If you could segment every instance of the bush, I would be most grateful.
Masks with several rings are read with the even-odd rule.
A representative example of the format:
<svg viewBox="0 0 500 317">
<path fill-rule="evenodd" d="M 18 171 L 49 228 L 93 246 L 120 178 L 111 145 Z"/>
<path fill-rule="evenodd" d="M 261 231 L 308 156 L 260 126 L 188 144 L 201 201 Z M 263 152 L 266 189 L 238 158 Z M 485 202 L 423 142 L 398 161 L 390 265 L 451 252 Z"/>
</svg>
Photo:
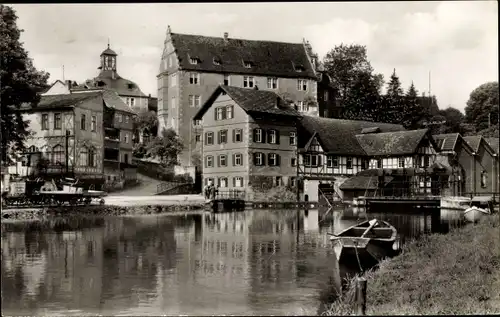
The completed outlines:
<svg viewBox="0 0 500 317">
<path fill-rule="evenodd" d="M 253 188 L 254 197 L 254 201 L 271 202 L 287 202 L 296 201 L 296 193 L 293 188 L 282 186 L 277 187 L 273 187 L 268 190 L 263 189 L 259 189 Z"/>
</svg>

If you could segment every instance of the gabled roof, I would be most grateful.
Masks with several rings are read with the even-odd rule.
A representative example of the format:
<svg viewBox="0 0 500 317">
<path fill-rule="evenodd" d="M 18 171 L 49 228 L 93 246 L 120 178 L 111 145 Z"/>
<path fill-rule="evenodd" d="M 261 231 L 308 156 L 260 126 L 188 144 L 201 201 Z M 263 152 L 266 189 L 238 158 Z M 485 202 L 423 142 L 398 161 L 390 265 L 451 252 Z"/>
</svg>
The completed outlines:
<svg viewBox="0 0 500 317">
<path fill-rule="evenodd" d="M 485 138 L 485 139 L 487 142 L 492 148 L 495 152 L 495 153 L 499 154 L 500 139 L 499 138 L 491 137 L 489 138 Z"/>
<path fill-rule="evenodd" d="M 429 130 L 427 129 L 418 129 L 420 130 L 401 131 L 381 133 L 363 134 L 356 135 L 356 137 L 362 148 L 363 148 L 367 155 L 371 156 L 392 155 L 405 155 L 414 154 L 417 150 L 420 143 Z"/>
<path fill-rule="evenodd" d="M 441 151 L 454 151 L 459 137 L 460 137 L 460 133 L 450 133 L 448 134 L 443 134 L 433 135 L 434 140 L 435 140 L 438 147 Z"/>
<path fill-rule="evenodd" d="M 309 141 L 312 135 L 317 132 L 318 141 L 320 142 L 325 152 L 340 155 L 364 156 L 366 154 L 356 138 L 356 135 L 366 128 L 378 127 L 382 132 L 399 131 L 405 130 L 402 125 L 363 121 L 335 119 L 309 116 L 304 116 L 301 121 L 301 133 L 299 133 L 298 148 L 304 148 L 305 144 Z"/>
<path fill-rule="evenodd" d="M 310 62 L 303 44 L 238 39 L 232 38 L 210 37 L 206 36 L 171 33 L 171 39 L 179 60 L 179 67 L 184 70 L 194 70 L 212 72 L 222 72 L 246 74 L 264 74 L 272 76 L 316 79 L 315 73 Z M 196 64 L 190 64 L 190 58 L 199 59 Z M 250 62 L 253 66 L 247 69 L 243 63 Z M 304 68 L 301 72 L 296 71 L 295 66 L 300 66 Z M 215 65 L 214 60 L 219 61 L 221 65 Z"/>
<path fill-rule="evenodd" d="M 132 109 L 120 98 L 116 92 L 109 90 L 103 90 L 102 92 L 104 101 L 107 107 L 124 112 L 126 112 L 132 114 L 136 114 L 136 111 Z"/>
<path fill-rule="evenodd" d="M 105 70 L 100 73 L 98 77 L 94 78 L 93 80 L 89 80 L 76 87 L 71 89 L 73 91 L 82 91 L 96 89 L 109 89 L 115 91 L 118 95 L 122 96 L 141 97 L 147 97 L 140 89 L 138 85 L 132 81 L 121 77 L 115 72 L 110 70 Z M 100 81 L 104 83 L 103 87 L 98 85 Z M 114 76 L 112 73 L 114 72 Z"/>
<path fill-rule="evenodd" d="M 41 96 L 40 102 L 34 107 L 30 104 L 23 104 L 20 110 L 45 110 L 67 108 L 73 108 L 84 101 L 92 99 L 101 96 L 101 92 L 85 92 L 87 93 L 71 94 L 45 95 Z"/>
<path fill-rule="evenodd" d="M 193 118 L 193 120 L 201 120 L 203 116 L 220 94 L 224 92 L 246 112 L 250 115 L 253 113 L 258 113 L 296 117 L 301 117 L 300 113 L 292 107 L 285 101 L 275 93 L 271 91 L 258 90 L 252 89 L 221 85 L 216 89 L 203 105 Z"/>
<path fill-rule="evenodd" d="M 494 149 L 486 140 L 486 139 L 481 136 L 468 136 L 464 137 L 464 138 L 476 154 L 479 150 L 481 143 L 484 142 L 485 146 L 492 154 L 497 153 Z"/>
</svg>

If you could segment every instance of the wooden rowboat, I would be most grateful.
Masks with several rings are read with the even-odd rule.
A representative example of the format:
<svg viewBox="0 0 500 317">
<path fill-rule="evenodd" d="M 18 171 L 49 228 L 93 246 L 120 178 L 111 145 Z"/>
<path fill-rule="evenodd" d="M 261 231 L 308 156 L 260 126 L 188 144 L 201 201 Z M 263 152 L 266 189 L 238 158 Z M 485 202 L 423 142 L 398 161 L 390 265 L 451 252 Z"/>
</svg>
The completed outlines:
<svg viewBox="0 0 500 317">
<path fill-rule="evenodd" d="M 490 214 L 489 210 L 481 208 L 476 206 L 473 206 L 465 210 L 464 214 L 464 218 L 469 222 L 474 223 L 479 221 L 483 216 L 488 215 Z"/>
<path fill-rule="evenodd" d="M 338 260 L 343 256 L 352 255 L 365 258 L 367 256 L 377 261 L 379 261 L 388 256 L 394 255 L 399 249 L 399 239 L 397 239 L 397 231 L 392 225 L 385 221 L 375 219 L 369 221 L 365 221 L 350 227 L 337 234 L 333 234 L 329 233 L 330 239 L 334 245 L 334 249 Z"/>
</svg>

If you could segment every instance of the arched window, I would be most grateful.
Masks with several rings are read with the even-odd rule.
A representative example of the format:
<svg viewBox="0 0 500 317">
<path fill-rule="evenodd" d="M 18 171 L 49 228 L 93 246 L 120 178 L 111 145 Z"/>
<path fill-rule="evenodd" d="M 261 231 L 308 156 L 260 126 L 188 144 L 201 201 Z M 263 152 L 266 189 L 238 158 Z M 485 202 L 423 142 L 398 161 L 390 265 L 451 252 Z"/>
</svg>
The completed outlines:
<svg viewBox="0 0 500 317">
<path fill-rule="evenodd" d="M 88 166 L 88 151 L 86 147 L 84 146 L 83 146 L 80 151 L 79 158 L 79 166 Z"/>
<path fill-rule="evenodd" d="M 65 154 L 63 146 L 59 145 L 57 145 L 53 147 L 52 152 L 52 163 L 55 164 L 59 164 L 57 163 L 64 164 L 65 162 Z"/>
<path fill-rule="evenodd" d="M 487 172 L 483 170 L 481 173 L 481 186 L 482 188 L 486 188 L 487 186 L 487 178 L 488 174 Z"/>
</svg>

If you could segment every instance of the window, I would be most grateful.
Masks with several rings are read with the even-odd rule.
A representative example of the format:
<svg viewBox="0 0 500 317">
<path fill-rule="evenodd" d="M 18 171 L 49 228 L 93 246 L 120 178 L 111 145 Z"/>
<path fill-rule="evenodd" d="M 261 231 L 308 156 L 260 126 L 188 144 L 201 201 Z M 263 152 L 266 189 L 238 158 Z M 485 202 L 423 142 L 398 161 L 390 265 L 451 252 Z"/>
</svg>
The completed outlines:
<svg viewBox="0 0 500 317">
<path fill-rule="evenodd" d="M 201 126 L 202 124 L 202 120 L 194 120 L 194 125 L 197 126 Z"/>
<path fill-rule="evenodd" d="M 129 143 L 129 137 L 127 132 L 125 132 L 124 135 L 124 141 L 125 143 Z"/>
<path fill-rule="evenodd" d="M 243 187 L 243 177 L 234 177 L 233 180 L 233 184 L 234 186 L 232 187 Z"/>
<path fill-rule="evenodd" d="M 259 166 L 265 165 L 264 158 L 264 154 L 262 153 L 254 153 L 254 165 Z"/>
<path fill-rule="evenodd" d="M 86 147 L 82 147 L 81 151 L 80 149 L 79 161 L 79 165 L 82 166 L 88 166 L 88 151 Z"/>
<path fill-rule="evenodd" d="M 276 78 L 267 78 L 267 88 L 270 89 L 277 89 L 278 87 L 278 79 Z"/>
<path fill-rule="evenodd" d="M 176 74 L 172 74 L 170 78 L 170 83 L 171 85 L 169 86 L 173 87 L 177 86 L 177 78 Z"/>
<path fill-rule="evenodd" d="M 97 119 L 95 115 L 91 117 L 91 130 L 92 132 L 96 132 L 97 124 Z"/>
<path fill-rule="evenodd" d="M 280 176 L 276 176 L 274 180 L 274 186 L 282 186 L 283 184 L 282 177 Z"/>
<path fill-rule="evenodd" d="M 226 117 L 226 108 L 224 107 L 219 107 L 217 108 L 216 109 L 216 120 L 224 120 Z"/>
<path fill-rule="evenodd" d="M 135 98 L 132 98 L 131 96 L 130 101 L 130 107 L 134 107 L 135 105 Z"/>
<path fill-rule="evenodd" d="M 85 130 L 86 128 L 86 118 L 85 114 L 83 114 L 82 113 L 80 122 L 81 128 L 80 126 L 81 130 Z"/>
<path fill-rule="evenodd" d="M 119 123 L 122 123 L 123 119 L 122 120 L 122 115 L 118 113 L 117 115 L 116 113 L 116 116 L 118 120 Z"/>
<path fill-rule="evenodd" d="M 89 153 L 88 158 L 88 166 L 92 167 L 96 167 L 97 165 L 97 153 L 95 149 L 91 148 L 88 153 Z"/>
<path fill-rule="evenodd" d="M 487 186 L 487 172 L 483 170 L 481 173 L 481 188 L 486 188 Z"/>
<path fill-rule="evenodd" d="M 226 118 L 229 119 L 233 119 L 234 117 L 234 113 L 233 109 L 234 109 L 232 105 L 228 105 L 230 106 L 226 106 Z"/>
<path fill-rule="evenodd" d="M 228 143 L 227 142 L 227 131 L 229 130 L 221 130 L 219 131 L 218 132 L 218 144 Z"/>
<path fill-rule="evenodd" d="M 302 101 L 297 101 L 298 108 L 297 109 L 298 111 L 302 112 L 306 112 L 310 109 L 308 109 L 308 104 L 307 104 Z"/>
<path fill-rule="evenodd" d="M 263 142 L 263 130 L 259 128 L 255 128 L 257 129 L 254 129 L 254 142 L 261 143 Z"/>
<path fill-rule="evenodd" d="M 296 145 L 296 133 L 294 132 L 290 132 L 289 137 L 289 144 L 292 145 Z"/>
<path fill-rule="evenodd" d="M 251 68 L 252 67 L 252 63 L 247 61 L 244 62 L 244 67 L 247 68 Z"/>
<path fill-rule="evenodd" d="M 55 113 L 54 116 L 54 129 L 56 130 L 60 130 L 62 127 L 62 117 L 61 113 Z"/>
<path fill-rule="evenodd" d="M 236 153 L 238 154 L 234 154 L 233 159 L 233 165 L 236 166 L 242 166 L 243 164 L 243 155 L 240 153 Z"/>
<path fill-rule="evenodd" d="M 275 130 L 269 130 L 268 135 L 268 143 L 272 144 L 276 144 L 278 143 L 277 140 L 277 131 Z"/>
<path fill-rule="evenodd" d="M 327 158 L 327 167 L 339 168 L 338 167 L 339 163 L 338 158 L 337 156 L 333 156 L 329 155 Z"/>
<path fill-rule="evenodd" d="M 55 164 L 64 164 L 65 162 L 65 154 L 63 146 L 59 145 L 57 145 L 53 147 L 52 156 L 52 163 Z"/>
<path fill-rule="evenodd" d="M 190 58 L 190 64 L 196 65 L 197 63 L 198 65 L 198 59 L 196 58 Z"/>
<path fill-rule="evenodd" d="M 196 134 L 195 137 L 195 142 L 198 143 L 201 141 L 201 135 L 200 134 Z"/>
<path fill-rule="evenodd" d="M 227 156 L 225 155 L 219 155 L 218 158 L 218 167 L 226 167 L 227 165 Z"/>
<path fill-rule="evenodd" d="M 226 177 L 221 177 L 217 180 L 219 180 L 219 184 L 218 184 L 220 188 L 224 188 L 228 187 L 228 182 Z"/>
<path fill-rule="evenodd" d="M 200 77 L 199 73 L 190 73 L 190 78 L 189 82 L 190 84 L 199 85 L 200 83 Z"/>
<path fill-rule="evenodd" d="M 405 159 L 403 158 L 399 158 L 398 161 L 398 167 L 400 168 L 404 168 L 405 166 Z"/>
<path fill-rule="evenodd" d="M 200 105 L 200 96 L 198 95 L 189 95 L 189 97 L 188 98 L 190 107 L 199 107 Z"/>
<path fill-rule="evenodd" d="M 233 142 L 242 142 L 243 140 L 243 134 L 242 129 L 234 129 L 233 132 Z"/>
<path fill-rule="evenodd" d="M 295 185 L 296 187 L 296 177 L 290 177 L 290 186 L 294 187 Z"/>
<path fill-rule="evenodd" d="M 294 167 L 296 166 L 297 159 L 294 157 L 292 157 L 291 160 L 291 166 Z"/>
<path fill-rule="evenodd" d="M 129 123 L 129 116 L 128 115 L 124 115 L 125 121 L 125 123 Z"/>
<path fill-rule="evenodd" d="M 225 86 L 229 86 L 230 84 L 230 79 L 229 75 L 224 75 L 224 82 L 223 82 Z"/>
<path fill-rule="evenodd" d="M 129 163 L 128 156 L 128 154 L 124 154 L 123 157 L 123 162 L 125 163 Z"/>
<path fill-rule="evenodd" d="M 214 133 L 212 132 L 208 132 L 206 133 L 205 134 L 205 145 L 213 145 L 214 143 Z"/>
<path fill-rule="evenodd" d="M 250 76 L 244 76 L 243 81 L 243 87 L 248 88 L 252 88 L 254 85 L 254 77 Z"/>
<path fill-rule="evenodd" d="M 47 114 L 42 114 L 42 118 L 41 127 L 42 130 L 48 130 L 49 128 L 48 129 L 49 123 L 49 115 Z"/>
<path fill-rule="evenodd" d="M 174 95 L 171 99 L 171 105 L 172 109 L 175 109 L 176 107 L 176 98 Z"/>
<path fill-rule="evenodd" d="M 268 165 L 271 166 L 279 166 L 279 155 L 274 153 L 269 153 L 268 156 Z"/>
<path fill-rule="evenodd" d="M 209 155 L 205 157 L 205 167 L 209 168 L 214 167 L 213 156 L 211 155 Z"/>
<path fill-rule="evenodd" d="M 421 157 L 421 167 L 429 167 L 430 163 L 429 160 L 429 156 L 426 155 Z"/>
<path fill-rule="evenodd" d="M 321 156 L 319 155 L 315 155 L 309 154 L 304 156 L 304 165 L 307 166 L 314 167 L 320 165 L 321 165 Z"/>
<path fill-rule="evenodd" d="M 348 169 L 352 169 L 353 167 L 353 159 L 352 157 L 348 157 L 347 159 L 346 168 Z"/>
<path fill-rule="evenodd" d="M 324 101 L 328 101 L 328 91 L 324 91 Z"/>
<path fill-rule="evenodd" d="M 299 79 L 297 82 L 297 89 L 300 91 L 307 91 L 307 80 Z"/>
</svg>

